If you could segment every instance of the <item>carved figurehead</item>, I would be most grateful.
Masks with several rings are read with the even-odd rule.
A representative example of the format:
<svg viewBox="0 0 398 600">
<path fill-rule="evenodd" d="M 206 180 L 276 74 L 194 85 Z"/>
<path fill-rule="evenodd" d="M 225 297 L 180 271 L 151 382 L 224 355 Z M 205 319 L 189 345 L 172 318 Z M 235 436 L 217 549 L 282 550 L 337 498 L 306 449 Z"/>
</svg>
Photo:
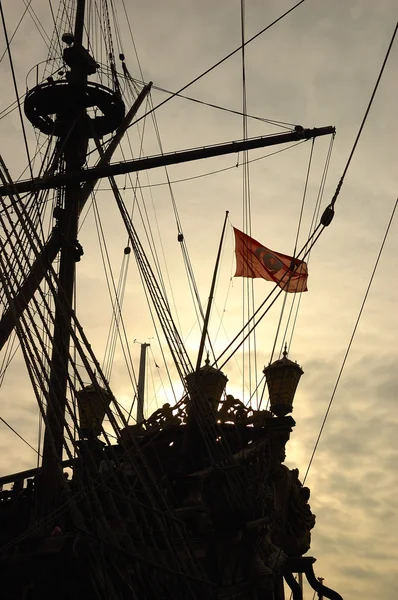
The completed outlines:
<svg viewBox="0 0 398 600">
<path fill-rule="evenodd" d="M 304 487 L 300 481 L 298 469 L 290 469 L 283 464 L 286 456 L 285 448 L 286 436 L 280 435 L 275 437 L 271 445 L 272 464 L 271 471 L 271 477 L 273 484 L 273 496 L 277 515 L 273 529 L 272 540 L 289 556 L 301 556 L 310 549 L 311 531 L 315 524 L 315 516 L 312 512 L 309 503 L 310 491 L 308 487 Z"/>
</svg>

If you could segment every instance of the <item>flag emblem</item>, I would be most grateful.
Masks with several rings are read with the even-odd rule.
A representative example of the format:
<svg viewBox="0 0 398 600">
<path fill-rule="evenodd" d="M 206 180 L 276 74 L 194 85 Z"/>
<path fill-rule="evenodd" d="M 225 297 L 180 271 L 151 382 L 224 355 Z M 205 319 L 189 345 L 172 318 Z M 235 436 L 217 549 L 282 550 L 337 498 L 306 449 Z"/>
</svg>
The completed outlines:
<svg viewBox="0 0 398 600">
<path fill-rule="evenodd" d="M 294 293 L 307 291 L 307 283 L 308 275 L 307 266 L 305 262 L 293 257 L 277 252 L 271 250 L 239 230 L 234 227 L 235 241 L 236 269 L 235 277 L 263 278 L 268 281 L 272 281 L 287 292 Z"/>
</svg>

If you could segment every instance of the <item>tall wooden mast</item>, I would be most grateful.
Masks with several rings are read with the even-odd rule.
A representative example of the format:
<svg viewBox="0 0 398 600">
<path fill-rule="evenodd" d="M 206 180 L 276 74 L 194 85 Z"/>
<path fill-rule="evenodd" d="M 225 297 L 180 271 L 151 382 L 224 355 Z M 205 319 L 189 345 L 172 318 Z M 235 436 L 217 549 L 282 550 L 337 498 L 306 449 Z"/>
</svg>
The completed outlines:
<svg viewBox="0 0 398 600">
<path fill-rule="evenodd" d="M 77 238 L 79 204 L 81 189 L 80 184 L 69 183 L 65 186 L 63 210 L 58 222 L 61 237 L 63 241 L 60 252 L 59 281 L 57 295 L 55 299 L 55 320 L 47 412 L 47 420 L 44 441 L 42 469 L 42 483 L 40 491 L 41 509 L 42 514 L 46 514 L 56 506 L 60 487 L 59 474 L 59 466 L 62 462 L 65 411 L 68 376 L 68 365 L 71 319 L 70 314 L 72 306 L 76 261 L 80 259 Z M 88 139 L 85 126 L 86 110 L 78 100 L 69 112 L 61 116 L 64 132 L 60 140 L 63 147 L 63 155 L 66 173 L 80 170 L 85 162 Z M 85 5 L 85 0 L 77 0 L 77 5 L 73 46 L 77 48 L 82 47 Z M 81 94 L 87 81 L 87 71 L 80 62 L 72 63 L 68 74 L 69 85 L 81 86 Z"/>
<path fill-rule="evenodd" d="M 48 515 L 58 505 L 62 479 L 62 461 L 66 399 L 68 383 L 68 367 L 72 306 L 76 265 L 82 253 L 81 247 L 77 240 L 79 212 L 82 195 L 81 183 L 71 179 L 62 188 L 63 205 L 58 213 L 57 226 L 61 242 L 60 255 L 58 289 L 55 298 L 55 316 L 44 443 L 41 481 L 39 487 L 39 509 L 42 516 Z M 110 89 L 104 92 L 93 84 L 88 87 L 88 76 L 94 74 L 97 66 L 94 60 L 83 46 L 85 0 L 77 0 L 74 34 L 67 34 L 62 37 L 67 46 L 63 54 L 66 63 L 70 69 L 67 73 L 63 88 L 64 96 L 60 94 L 55 84 L 40 87 L 41 98 L 33 89 L 32 102 L 36 108 L 36 113 L 43 114 L 44 107 L 43 94 L 46 101 L 46 110 L 50 104 L 55 108 L 54 133 L 58 136 L 66 175 L 79 172 L 85 163 L 89 138 L 99 133 L 90 129 L 94 126 L 87 114 L 87 105 L 96 103 L 95 94 L 107 93 L 111 97 L 113 93 Z"/>
</svg>

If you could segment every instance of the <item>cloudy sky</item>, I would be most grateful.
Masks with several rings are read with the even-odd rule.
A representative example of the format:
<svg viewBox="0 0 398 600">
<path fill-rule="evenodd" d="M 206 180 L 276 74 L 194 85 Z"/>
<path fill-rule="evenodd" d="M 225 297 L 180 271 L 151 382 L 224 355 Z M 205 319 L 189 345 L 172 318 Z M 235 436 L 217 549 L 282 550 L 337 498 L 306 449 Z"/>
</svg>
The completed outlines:
<svg viewBox="0 0 398 600">
<path fill-rule="evenodd" d="M 311 504 L 317 518 L 311 553 L 318 558 L 316 573 L 349 600 L 370 600 L 377 597 L 394 600 L 398 593 L 396 536 L 398 531 L 397 500 L 398 488 L 396 435 L 398 420 L 396 405 L 397 376 L 398 216 L 394 220 L 357 329 L 307 481 L 312 491 Z M 309 264 L 309 291 L 302 297 L 289 356 L 301 364 L 305 372 L 296 395 L 294 413 L 297 425 L 287 449 L 287 464 L 305 473 L 349 343 L 397 195 L 397 91 L 398 46 L 396 42 L 336 206 L 336 217 L 314 247 Z M 354 141 L 394 29 L 398 13 L 394 0 L 347 0 L 307 0 L 299 8 L 246 47 L 247 114 L 308 127 L 334 125 L 337 129 L 323 201 L 325 205 L 332 197 Z M 236 0 L 168 0 L 167 5 L 159 0 L 134 1 L 128 11 L 144 80 L 152 80 L 157 88 L 175 92 L 240 45 L 240 3 Z M 170 181 L 193 178 L 171 185 L 202 300 L 206 301 L 225 210 L 230 210 L 230 224 L 242 229 L 242 169 L 235 155 L 169 168 Z M 293 251 L 311 145 L 311 141 L 283 153 L 250 163 L 251 230 L 253 237 L 275 250 L 288 254 Z M 196 358 L 199 337 L 194 309 L 177 240 L 177 230 L 167 185 L 143 189 L 156 240 L 160 231 L 164 253 L 160 258 L 168 289 L 172 289 L 181 330 L 193 362 Z M 174 99 L 155 112 L 164 152 L 242 138 L 242 117 L 182 99 Z M 78 268 L 78 307 L 81 321 L 100 360 L 103 356 L 110 316 L 93 215 L 89 214 L 79 234 L 86 253 Z M 232 229 L 228 227 L 211 326 L 216 352 L 220 354 L 242 325 L 242 281 L 230 279 L 234 269 Z M 17 354 L 2 386 L 0 414 L 33 445 L 37 444 L 38 421 L 36 404 Z M 242 110 L 242 76 L 240 52 L 184 91 L 187 96 L 237 111 Z M 26 15 L 13 41 L 13 56 L 20 95 L 25 91 L 28 71 L 47 56 L 47 49 L 30 15 Z M 156 334 L 139 287 L 138 276 L 132 262 L 124 301 L 126 326 L 131 340 L 145 341 Z M 116 278 L 127 240 L 105 181 L 96 197 Z M 27 164 L 16 110 L 1 121 L 1 153 L 14 177 L 18 177 Z M 322 137 L 315 144 L 299 242 L 306 241 L 330 140 Z M 16 471 L 36 465 L 35 454 L 1 424 L 0 473 Z M 293 5 L 289 0 L 245 0 L 245 26 L 248 39 Z M 282 307 L 282 297 L 257 329 L 257 373 L 269 360 Z M 223 368 L 229 379 L 229 391 L 247 401 L 252 391 L 247 372 L 242 382 L 242 351 Z M 128 405 L 133 394 L 118 349 L 111 381 L 115 395 Z M 151 345 L 149 389 L 160 391 L 167 379 L 155 339 Z M 135 78 L 141 78 L 122 6 L 118 6 L 127 66 Z M 10 70 L 6 55 L 0 63 L 3 108 L 14 100 Z M 13 32 L 26 6 L 23 2 L 3 2 L 9 32 Z M 280 131 L 264 122 L 248 119 L 249 137 Z M 45 0 L 33 0 L 32 5 L 48 33 L 52 29 Z M 164 169 L 141 174 L 141 186 L 166 183 Z M 256 307 L 273 286 L 258 279 L 254 284 Z M 148 118 L 145 154 L 160 152 Z M 119 177 L 126 205 L 131 206 L 132 196 L 127 178 Z M 150 392 L 148 413 L 164 401 Z M 155 88 L 152 99 L 155 105 L 168 96 Z M 131 344 L 134 361 L 138 364 L 139 344 Z M 263 150 L 249 154 L 252 160 L 269 153 Z M 35 141 L 28 123 L 29 141 L 33 149 Z M 289 303 L 283 314 L 283 332 Z"/>
</svg>

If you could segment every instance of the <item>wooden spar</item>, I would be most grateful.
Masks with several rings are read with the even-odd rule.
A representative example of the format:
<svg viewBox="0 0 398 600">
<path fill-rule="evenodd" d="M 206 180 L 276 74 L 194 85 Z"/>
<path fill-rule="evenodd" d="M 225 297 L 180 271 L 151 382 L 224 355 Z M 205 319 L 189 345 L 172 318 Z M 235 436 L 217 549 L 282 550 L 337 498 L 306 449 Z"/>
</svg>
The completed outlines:
<svg viewBox="0 0 398 600">
<path fill-rule="evenodd" d="M 117 130 L 114 136 L 105 150 L 102 156 L 100 156 L 97 167 L 101 167 L 109 165 L 109 163 L 114 153 L 132 122 L 140 107 L 152 88 L 153 82 L 149 82 L 146 86 L 144 86 L 124 118 L 123 122 Z M 98 181 L 95 179 L 89 183 L 83 186 L 84 194 L 84 198 L 81 210 L 83 209 L 85 203 Z"/>
<path fill-rule="evenodd" d="M 332 125 L 320 128 L 306 129 L 300 128 L 288 133 L 252 138 L 245 140 L 169 153 L 117 163 L 106 166 L 97 166 L 92 168 L 77 170 L 73 173 L 44 178 L 38 178 L 17 182 L 10 186 L 0 186 L 1 195 L 9 194 L 14 192 L 23 193 L 46 189 L 56 188 L 71 182 L 93 181 L 101 178 L 145 170 L 207 158 L 237 153 L 242 151 L 271 146 L 303 140 L 310 139 L 321 136 L 335 134 L 335 129 Z"/>
<path fill-rule="evenodd" d="M 217 276 L 221 253 L 225 232 L 229 211 L 226 211 L 223 227 L 216 260 L 210 291 L 203 327 L 196 366 L 196 370 L 200 369 L 201 362 L 202 362 L 204 347 L 208 329 L 209 322 Z"/>
</svg>

